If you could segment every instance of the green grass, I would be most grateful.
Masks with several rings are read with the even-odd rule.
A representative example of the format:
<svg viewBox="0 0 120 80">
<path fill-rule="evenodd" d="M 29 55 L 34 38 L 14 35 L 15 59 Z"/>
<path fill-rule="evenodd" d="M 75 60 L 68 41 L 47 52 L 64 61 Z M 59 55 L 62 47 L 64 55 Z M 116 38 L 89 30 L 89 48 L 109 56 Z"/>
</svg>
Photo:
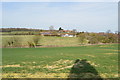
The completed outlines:
<svg viewBox="0 0 120 80">
<path fill-rule="evenodd" d="M 3 77 L 46 77 L 44 78 L 51 77 L 67 77 L 70 73 L 70 71 L 76 59 L 86 59 L 90 64 L 90 65 L 94 67 L 101 77 L 108 77 L 106 78 L 118 77 L 117 74 L 118 76 L 117 70 L 118 72 L 118 50 L 117 52 L 118 45 L 116 44 L 109 44 L 107 45 L 92 45 L 88 46 L 72 47 L 62 47 L 44 48 L 3 48 L 2 56 L 3 62 Z"/>
<path fill-rule="evenodd" d="M 41 37 L 41 39 L 39 41 L 38 45 L 47 46 L 78 46 L 79 44 L 78 38 L 72 37 Z M 2 36 L 2 41 L 3 47 L 5 45 L 8 40 L 12 37 L 18 37 L 19 39 L 19 44 L 23 46 L 28 46 L 28 42 L 27 44 L 28 41 L 32 41 L 32 39 L 34 35 L 6 35 Z"/>
</svg>

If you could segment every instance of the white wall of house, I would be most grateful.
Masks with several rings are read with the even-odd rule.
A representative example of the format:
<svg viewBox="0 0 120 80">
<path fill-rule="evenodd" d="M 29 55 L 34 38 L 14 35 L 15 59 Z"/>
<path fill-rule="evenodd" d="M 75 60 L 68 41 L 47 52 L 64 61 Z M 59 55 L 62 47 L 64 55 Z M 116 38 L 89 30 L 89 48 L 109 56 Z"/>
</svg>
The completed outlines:
<svg viewBox="0 0 120 80">
<path fill-rule="evenodd" d="M 62 35 L 61 37 L 76 37 L 74 35 L 64 34 L 66 35 Z"/>
</svg>

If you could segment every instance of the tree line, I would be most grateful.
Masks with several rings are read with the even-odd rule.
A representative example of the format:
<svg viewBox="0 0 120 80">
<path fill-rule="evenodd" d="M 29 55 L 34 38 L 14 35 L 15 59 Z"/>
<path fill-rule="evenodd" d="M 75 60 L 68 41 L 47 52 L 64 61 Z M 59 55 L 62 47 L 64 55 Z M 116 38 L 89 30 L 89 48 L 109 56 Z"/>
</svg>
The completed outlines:
<svg viewBox="0 0 120 80">
<path fill-rule="evenodd" d="M 41 29 L 34 29 L 22 28 L 0 28 L 0 32 L 6 32 L 19 31 L 41 31 Z"/>
<path fill-rule="evenodd" d="M 80 45 L 81 44 L 93 44 L 106 43 L 118 43 L 119 39 L 117 38 L 119 38 L 119 34 L 115 33 L 93 33 L 83 32 L 79 32 L 81 33 L 77 33 L 77 35 L 79 38 Z"/>
</svg>

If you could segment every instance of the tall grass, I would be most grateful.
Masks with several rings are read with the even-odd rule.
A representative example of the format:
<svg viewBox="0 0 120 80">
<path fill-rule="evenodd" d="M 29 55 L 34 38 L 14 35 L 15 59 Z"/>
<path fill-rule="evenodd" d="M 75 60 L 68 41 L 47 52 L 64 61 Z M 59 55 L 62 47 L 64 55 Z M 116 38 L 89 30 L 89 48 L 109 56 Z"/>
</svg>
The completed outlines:
<svg viewBox="0 0 120 80">
<path fill-rule="evenodd" d="M 20 47 L 21 46 L 21 42 L 22 42 L 20 37 L 13 36 L 11 37 L 6 38 L 3 44 L 1 45 L 4 47 Z"/>
</svg>

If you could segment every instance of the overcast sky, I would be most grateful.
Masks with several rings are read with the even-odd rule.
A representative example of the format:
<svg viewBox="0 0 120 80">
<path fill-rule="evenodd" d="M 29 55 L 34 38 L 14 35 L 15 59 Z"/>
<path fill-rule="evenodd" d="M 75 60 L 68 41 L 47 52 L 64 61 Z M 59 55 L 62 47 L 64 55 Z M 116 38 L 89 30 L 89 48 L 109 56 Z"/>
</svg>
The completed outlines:
<svg viewBox="0 0 120 80">
<path fill-rule="evenodd" d="M 118 3 L 116 2 L 3 2 L 2 5 L 2 13 L 3 11 L 2 20 L 3 24 L 2 25 L 3 28 L 9 27 L 13 27 L 18 28 L 16 27 L 25 28 L 32 28 L 45 29 L 49 29 L 50 25 L 54 26 L 55 29 L 58 29 L 59 27 L 63 27 L 61 28 L 71 30 L 73 29 L 77 29 L 77 31 L 81 31 L 96 32 L 104 32 L 108 30 L 112 30 L 113 32 L 118 30 Z"/>
</svg>

